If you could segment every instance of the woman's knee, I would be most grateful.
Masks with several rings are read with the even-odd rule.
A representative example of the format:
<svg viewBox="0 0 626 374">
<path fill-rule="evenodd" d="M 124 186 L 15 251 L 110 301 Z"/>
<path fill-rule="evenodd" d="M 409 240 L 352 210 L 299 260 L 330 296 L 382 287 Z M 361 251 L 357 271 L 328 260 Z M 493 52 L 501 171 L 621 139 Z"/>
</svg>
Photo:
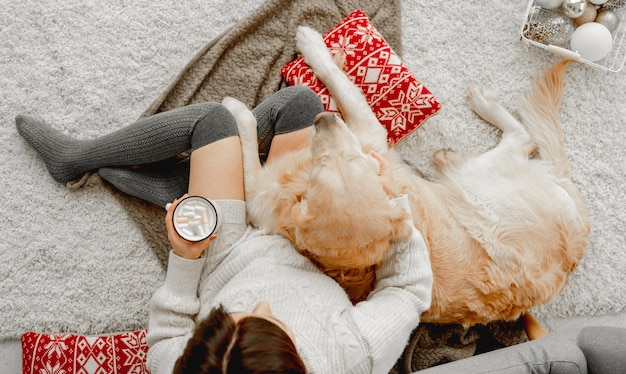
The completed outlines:
<svg viewBox="0 0 626 374">
<path fill-rule="evenodd" d="M 237 123 L 234 117 L 230 111 L 220 103 L 212 102 L 193 105 L 202 113 L 195 124 L 191 138 L 191 149 L 195 150 L 203 146 L 228 137 L 238 135 Z"/>
<path fill-rule="evenodd" d="M 323 111 L 323 107 L 319 96 L 307 86 L 299 85 L 285 88 L 281 90 L 286 99 L 280 110 L 279 117 L 276 123 L 275 134 L 280 134 L 294 131 L 311 126 L 316 115 Z"/>
</svg>

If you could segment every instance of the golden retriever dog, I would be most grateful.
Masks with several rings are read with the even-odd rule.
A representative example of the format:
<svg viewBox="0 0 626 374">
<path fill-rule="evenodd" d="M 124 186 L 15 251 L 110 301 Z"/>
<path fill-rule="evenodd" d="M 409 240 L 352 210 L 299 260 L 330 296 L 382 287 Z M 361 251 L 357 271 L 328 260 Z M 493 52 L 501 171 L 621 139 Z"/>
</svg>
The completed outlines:
<svg viewBox="0 0 626 374">
<path fill-rule="evenodd" d="M 432 307 L 421 316 L 424 322 L 457 323 L 466 326 L 498 320 L 515 320 L 533 306 L 547 302 L 565 285 L 570 274 L 584 254 L 589 230 L 588 212 L 580 192 L 572 181 L 558 114 L 561 103 L 564 71 L 569 61 L 560 62 L 536 81 L 519 110 L 521 123 L 500 104 L 495 93 L 482 87 L 470 87 L 469 106 L 485 120 L 501 130 L 503 136 L 496 147 L 474 158 L 448 150 L 437 151 L 432 159 L 439 172 L 437 180 L 426 180 L 415 173 L 387 143 L 386 130 L 378 121 L 361 92 L 335 63 L 319 32 L 301 26 L 296 35 L 297 49 L 335 99 L 344 119 L 325 113 L 316 118 L 309 148 L 290 153 L 262 166 L 258 156 L 255 118 L 244 105 L 230 98 L 223 103 L 236 115 L 243 147 L 245 188 L 249 222 L 269 232 L 285 235 L 307 256 L 341 284 L 354 302 L 365 299 L 374 282 L 376 266 L 392 248 L 391 244 L 406 237 L 408 233 L 401 223 L 405 216 L 382 188 L 378 175 L 385 171 L 393 176 L 393 189 L 409 196 L 415 227 L 423 234 L 429 249 L 434 278 Z"/>
</svg>

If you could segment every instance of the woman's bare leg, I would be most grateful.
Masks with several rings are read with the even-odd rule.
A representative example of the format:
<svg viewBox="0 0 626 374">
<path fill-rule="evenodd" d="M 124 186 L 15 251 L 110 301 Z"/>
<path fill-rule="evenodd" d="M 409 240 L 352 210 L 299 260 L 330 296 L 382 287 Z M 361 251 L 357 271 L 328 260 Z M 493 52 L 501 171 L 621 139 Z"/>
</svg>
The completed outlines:
<svg viewBox="0 0 626 374">
<path fill-rule="evenodd" d="M 221 199 L 244 200 L 243 170 L 242 153 L 239 136 L 231 136 L 208 144 L 197 149 L 191 153 L 190 162 L 190 172 L 188 194 L 202 196 L 209 199 Z"/>
<path fill-rule="evenodd" d="M 311 134 L 312 130 L 312 126 L 311 126 L 291 132 L 279 134 L 274 136 L 266 162 L 269 163 L 276 158 L 288 152 L 299 150 L 308 147 L 310 143 Z"/>
</svg>

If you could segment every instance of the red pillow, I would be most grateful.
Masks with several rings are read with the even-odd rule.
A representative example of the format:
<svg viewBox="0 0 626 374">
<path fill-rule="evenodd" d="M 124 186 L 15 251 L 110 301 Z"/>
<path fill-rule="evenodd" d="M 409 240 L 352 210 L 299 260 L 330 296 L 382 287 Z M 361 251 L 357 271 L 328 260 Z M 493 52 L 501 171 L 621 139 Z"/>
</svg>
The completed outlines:
<svg viewBox="0 0 626 374">
<path fill-rule="evenodd" d="M 326 44 L 333 55 L 339 52 L 345 55 L 344 69 L 351 80 L 362 89 L 370 106 L 380 122 L 388 131 L 388 143 L 391 147 L 404 137 L 419 127 L 425 120 L 439 111 L 440 104 L 431 92 L 416 79 L 370 22 L 365 13 L 357 9 L 323 36 Z M 289 85 L 307 85 L 320 96 L 325 110 L 339 114 L 338 110 L 326 88 L 317 78 L 302 58 L 298 57 L 281 69 L 281 75 Z"/>
<path fill-rule="evenodd" d="M 147 330 L 141 330 L 132 332 L 98 336 L 88 336 L 72 334 L 45 334 L 30 332 L 23 334 L 21 338 L 22 352 L 22 370 L 23 374 L 60 373 L 68 374 L 79 373 L 83 374 L 98 373 L 127 373 L 138 374 L 149 373 L 146 367 L 146 359 L 148 348 L 145 338 Z"/>
</svg>

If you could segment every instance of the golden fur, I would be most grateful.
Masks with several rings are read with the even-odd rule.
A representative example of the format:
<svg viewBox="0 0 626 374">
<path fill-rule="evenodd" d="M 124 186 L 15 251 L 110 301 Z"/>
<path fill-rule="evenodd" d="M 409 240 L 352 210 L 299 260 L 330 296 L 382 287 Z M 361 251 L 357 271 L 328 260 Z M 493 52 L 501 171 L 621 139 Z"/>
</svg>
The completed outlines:
<svg viewBox="0 0 626 374">
<path fill-rule="evenodd" d="M 549 301 L 565 284 L 569 275 L 583 256 L 589 231 L 588 213 L 580 192 L 572 181 L 558 116 L 561 100 L 563 75 L 568 62 L 561 62 L 539 79 L 520 108 L 521 124 L 498 103 L 495 93 L 480 87 L 470 87 L 469 104 L 475 112 L 502 131 L 502 139 L 494 149 L 473 158 L 448 150 L 438 151 L 432 159 L 440 174 L 436 180 L 426 180 L 414 173 L 386 143 L 386 131 L 378 122 L 361 93 L 335 64 L 318 32 L 302 26 L 297 33 L 297 45 L 300 53 L 333 95 L 346 122 L 330 114 L 316 117 L 310 148 L 291 153 L 262 167 L 257 154 L 256 123 L 251 112 L 231 98 L 223 102 L 236 115 L 243 144 L 245 184 L 249 222 L 268 231 L 285 235 L 305 254 L 342 285 L 354 302 L 366 298 L 374 282 L 376 266 L 392 248 L 390 243 L 406 238 L 410 231 L 402 223 L 405 213 L 390 202 L 378 179 L 381 166 L 372 152 L 386 160 L 394 178 L 394 189 L 409 196 L 415 227 L 423 234 L 429 249 L 434 278 L 432 307 L 421 316 L 425 322 L 457 323 L 467 326 L 497 320 L 514 320 L 531 307 Z"/>
</svg>

